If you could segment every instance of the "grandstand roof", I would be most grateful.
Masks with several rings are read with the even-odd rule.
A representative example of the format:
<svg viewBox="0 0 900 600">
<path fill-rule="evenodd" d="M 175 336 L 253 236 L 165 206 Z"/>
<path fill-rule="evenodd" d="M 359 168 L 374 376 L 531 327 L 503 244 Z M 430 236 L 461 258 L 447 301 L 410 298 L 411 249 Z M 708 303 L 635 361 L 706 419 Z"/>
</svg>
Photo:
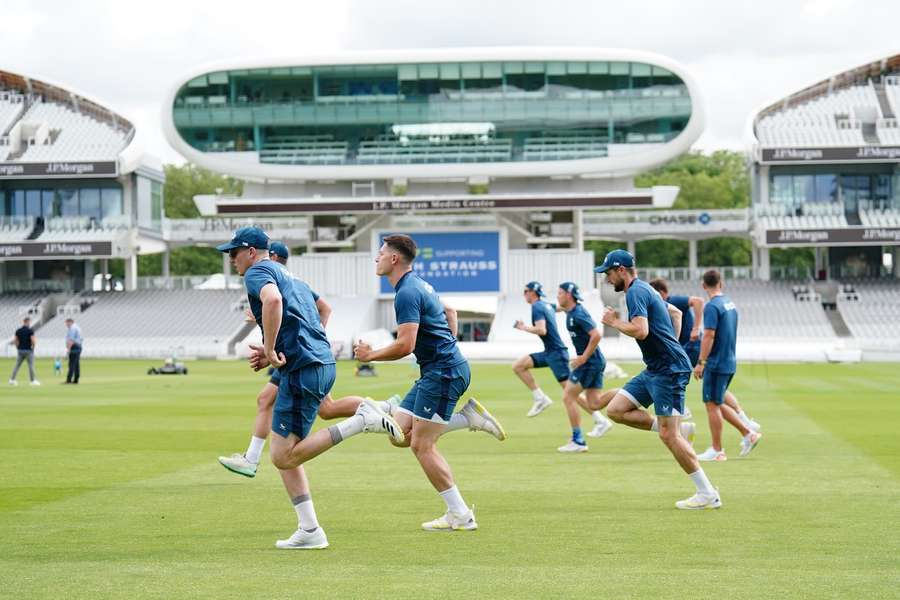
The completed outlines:
<svg viewBox="0 0 900 600">
<path fill-rule="evenodd" d="M 165 98 L 162 114 L 163 130 L 170 144 L 187 159 L 208 168 L 248 179 L 305 180 L 399 179 L 466 177 L 509 177 L 602 174 L 627 175 L 657 166 L 688 150 L 704 129 L 705 113 L 698 87 L 688 69 L 666 57 L 641 51 L 603 48 L 506 47 L 349 52 L 315 56 L 230 60 L 196 68 L 176 81 Z M 427 132 L 446 122 L 466 124 L 467 130 L 424 139 L 394 129 L 395 125 L 414 125 Z M 596 73 L 609 77 L 609 87 L 595 86 L 589 80 Z M 405 91 L 407 85 L 420 85 L 413 94 Z M 624 80 L 614 79 L 623 68 Z"/>
</svg>

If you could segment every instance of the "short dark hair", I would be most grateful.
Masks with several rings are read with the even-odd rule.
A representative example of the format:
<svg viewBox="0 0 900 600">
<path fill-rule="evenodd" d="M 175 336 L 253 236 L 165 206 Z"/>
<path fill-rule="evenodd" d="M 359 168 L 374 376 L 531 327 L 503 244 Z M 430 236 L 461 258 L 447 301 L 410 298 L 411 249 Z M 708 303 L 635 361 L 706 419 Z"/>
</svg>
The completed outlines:
<svg viewBox="0 0 900 600">
<path fill-rule="evenodd" d="M 664 278 L 655 278 L 649 282 L 649 285 L 655 289 L 659 292 L 665 294 L 669 294 L 667 283 Z"/>
<path fill-rule="evenodd" d="M 718 271 L 714 269 L 710 269 L 703 274 L 702 279 L 705 286 L 711 288 L 718 286 L 722 281 L 721 275 Z"/>
<path fill-rule="evenodd" d="M 417 246 L 414 240 L 409 236 L 401 234 L 395 234 L 384 237 L 383 241 L 384 243 L 399 253 L 405 258 L 407 262 L 412 263 L 417 255 Z"/>
</svg>

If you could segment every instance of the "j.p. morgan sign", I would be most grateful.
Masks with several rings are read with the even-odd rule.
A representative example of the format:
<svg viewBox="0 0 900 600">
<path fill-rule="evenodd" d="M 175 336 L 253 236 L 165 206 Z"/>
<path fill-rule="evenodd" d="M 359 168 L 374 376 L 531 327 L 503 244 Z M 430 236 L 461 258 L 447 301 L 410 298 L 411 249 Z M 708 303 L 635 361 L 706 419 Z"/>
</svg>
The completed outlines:
<svg viewBox="0 0 900 600">
<path fill-rule="evenodd" d="M 113 177 L 117 175 L 117 161 L 104 161 L 102 162 L 60 162 L 38 163 L 0 163 L 0 179 L 31 178 L 72 178 L 95 177 Z"/>
<path fill-rule="evenodd" d="M 766 230 L 766 244 L 770 246 L 823 245 L 889 245 L 900 244 L 900 228 L 849 228 L 845 229 L 808 229 Z"/>
<path fill-rule="evenodd" d="M 886 162 L 900 162 L 900 147 L 896 146 L 889 147 L 866 146 L 862 147 L 784 148 L 762 149 L 762 163 L 799 163 L 845 161 Z"/>
<path fill-rule="evenodd" d="M 97 257 L 110 257 L 112 253 L 112 242 L 81 242 L 73 243 L 63 242 L 55 243 L 23 242 L 21 243 L 12 243 L 0 244 L 0 260 L 7 259 L 62 258 Z"/>
</svg>

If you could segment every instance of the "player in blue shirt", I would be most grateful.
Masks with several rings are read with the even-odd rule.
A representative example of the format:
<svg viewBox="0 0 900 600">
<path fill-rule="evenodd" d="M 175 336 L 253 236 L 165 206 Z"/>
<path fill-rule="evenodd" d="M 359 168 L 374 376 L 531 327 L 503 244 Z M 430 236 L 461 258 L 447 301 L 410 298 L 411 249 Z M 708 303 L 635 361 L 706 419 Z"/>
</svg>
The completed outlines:
<svg viewBox="0 0 900 600">
<path fill-rule="evenodd" d="M 236 231 L 232 240 L 216 248 L 228 254 L 239 275 L 243 276 L 253 317 L 262 329 L 264 347 L 255 347 L 250 358 L 251 369 L 258 370 L 270 365 L 282 374 L 273 411 L 272 430 L 274 434 L 270 448 L 272 462 L 278 469 L 298 517 L 299 527 L 289 539 L 276 541 L 277 548 L 298 549 L 324 548 L 328 546 L 328 540 L 316 517 L 303 464 L 349 437 L 364 432 L 385 432 L 396 442 L 401 443 L 405 437 L 397 423 L 372 402 L 366 401 L 360 404 L 356 414 L 331 427 L 309 434 L 322 400 L 330 391 L 335 379 L 335 362 L 310 289 L 305 283 L 293 279 L 284 268 L 268 259 L 269 237 L 258 227 L 245 227 Z"/>
<path fill-rule="evenodd" d="M 695 367 L 699 359 L 702 321 L 705 302 L 702 298 L 696 296 L 674 295 L 669 295 L 667 282 L 660 277 L 650 281 L 650 285 L 659 292 L 663 299 L 677 308 L 682 312 L 682 324 L 679 340 L 691 361 L 691 366 Z M 733 393 L 726 390 L 724 403 L 737 413 L 738 417 L 747 428 L 758 432 L 761 426 L 745 413 Z M 686 404 L 684 418 L 688 419 L 692 416 L 689 408 Z"/>
<path fill-rule="evenodd" d="M 535 417 L 552 404 L 552 400 L 540 389 L 529 369 L 549 367 L 556 379 L 564 389 L 569 376 L 569 358 L 567 349 L 559 334 L 556 319 L 556 307 L 543 300 L 545 294 L 540 283 L 534 280 L 525 285 L 523 295 L 531 310 L 531 326 L 520 320 L 515 321 L 515 328 L 538 336 L 545 347 L 543 351 L 526 355 L 513 362 L 513 371 L 532 392 L 533 404 L 526 416 Z"/>
<path fill-rule="evenodd" d="M 704 333 L 699 359 L 694 371 L 695 378 L 703 380 L 703 401 L 707 411 L 713 446 L 697 457 L 702 461 L 723 461 L 727 459 L 722 446 L 722 423 L 723 417 L 739 431 L 742 437 L 740 456 L 746 456 L 755 448 L 762 436 L 759 432 L 750 430 L 741 420 L 733 409 L 724 403 L 727 390 L 736 370 L 736 342 L 738 322 L 738 312 L 734 303 L 722 291 L 721 275 L 715 270 L 710 270 L 703 274 L 702 286 L 710 298 L 703 312 Z"/>
<path fill-rule="evenodd" d="M 272 413 L 281 380 L 280 370 L 269 367 L 269 378 L 257 396 L 257 412 L 249 446 L 244 454 L 236 453 L 229 456 L 221 456 L 217 459 L 221 465 L 230 471 L 250 478 L 255 477 L 264 446 L 271 429 Z M 358 396 L 347 396 L 334 401 L 328 393 L 318 407 L 318 417 L 327 420 L 353 416 L 365 398 Z M 278 242 L 270 242 L 269 259 L 285 267 L 290 251 L 285 244 Z M 332 311 L 328 303 L 310 289 L 322 328 L 326 326 Z M 390 402 L 378 402 L 378 406 L 389 415 L 393 408 Z M 248 308 L 248 322 L 256 323 L 255 318 Z M 251 351 L 258 352 L 261 348 L 251 345 Z"/>
<path fill-rule="evenodd" d="M 593 416 L 595 421 L 594 437 L 601 437 L 613 425 L 600 412 L 615 395 L 615 390 L 603 393 L 602 389 L 606 360 L 598 346 L 601 338 L 601 331 L 581 302 L 583 298 L 577 285 L 572 282 L 564 282 L 558 287 L 557 298 L 560 308 L 566 312 L 566 326 L 571 338 L 577 355 L 569 363 L 572 370 L 565 387 L 564 402 L 572 432 L 572 437 L 568 443 L 558 448 L 558 452 L 569 453 L 587 452 L 588 448 L 581 431 L 580 407 Z"/>
<path fill-rule="evenodd" d="M 629 321 L 622 321 L 614 309 L 607 307 L 602 322 L 635 339 L 640 347 L 646 367 L 644 371 L 627 383 L 608 405 L 607 413 L 614 421 L 645 430 L 658 431 L 660 438 L 695 485 L 697 493 L 688 499 L 676 502 L 676 507 L 680 509 L 720 508 L 721 498 L 701 467 L 691 444 L 694 428 L 693 423 L 680 423 L 684 407 L 685 389 L 690 377 L 690 361 L 676 338 L 675 330 L 680 330 L 681 312 L 676 308 L 666 303 L 651 286 L 637 277 L 634 258 L 629 252 L 619 249 L 609 253 L 595 272 L 606 274 L 606 280 L 618 292 L 625 291 Z M 654 404 L 655 419 L 644 409 Z"/>
<path fill-rule="evenodd" d="M 420 376 L 398 408 L 397 421 L 407 435 L 407 441 L 396 445 L 409 445 L 429 480 L 446 503 L 447 512 L 437 519 L 422 524 L 422 528 L 429 531 L 456 531 L 477 529 L 473 511 L 468 507 L 455 484 L 450 467 L 435 445 L 444 432 L 466 428 L 488 431 L 502 441 L 506 436 L 498 421 L 473 397 L 458 414 L 452 414 L 456 403 L 469 386 L 470 372 L 468 363 L 459 351 L 456 338 L 457 324 L 456 312 L 443 304 L 431 285 L 412 272 L 412 264 L 417 254 L 417 246 L 411 237 L 397 234 L 385 237 L 376 259 L 376 274 L 386 277 L 395 290 L 394 305 L 398 327 L 396 341 L 376 351 L 366 342 L 359 342 L 353 350 L 361 362 L 401 359 L 413 352 L 420 367 Z"/>
</svg>

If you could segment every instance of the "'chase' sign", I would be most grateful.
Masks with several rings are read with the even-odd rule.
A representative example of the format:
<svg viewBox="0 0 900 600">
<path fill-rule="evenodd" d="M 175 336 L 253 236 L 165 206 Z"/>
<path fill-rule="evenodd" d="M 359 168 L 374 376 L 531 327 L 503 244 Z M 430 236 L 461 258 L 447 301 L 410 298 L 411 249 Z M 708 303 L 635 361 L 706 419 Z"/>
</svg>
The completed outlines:
<svg viewBox="0 0 900 600">
<path fill-rule="evenodd" d="M 498 293 L 501 288 L 501 239 L 499 231 L 477 231 L 473 232 L 413 232 L 408 234 L 415 240 L 418 247 L 418 255 L 413 264 L 414 273 L 430 283 L 438 293 L 458 292 L 471 293 Z M 380 292 L 389 295 L 393 290 L 386 277 L 381 277 Z M 390 233 L 384 232 L 378 235 L 378 247 L 383 243 L 383 238 Z"/>
</svg>

